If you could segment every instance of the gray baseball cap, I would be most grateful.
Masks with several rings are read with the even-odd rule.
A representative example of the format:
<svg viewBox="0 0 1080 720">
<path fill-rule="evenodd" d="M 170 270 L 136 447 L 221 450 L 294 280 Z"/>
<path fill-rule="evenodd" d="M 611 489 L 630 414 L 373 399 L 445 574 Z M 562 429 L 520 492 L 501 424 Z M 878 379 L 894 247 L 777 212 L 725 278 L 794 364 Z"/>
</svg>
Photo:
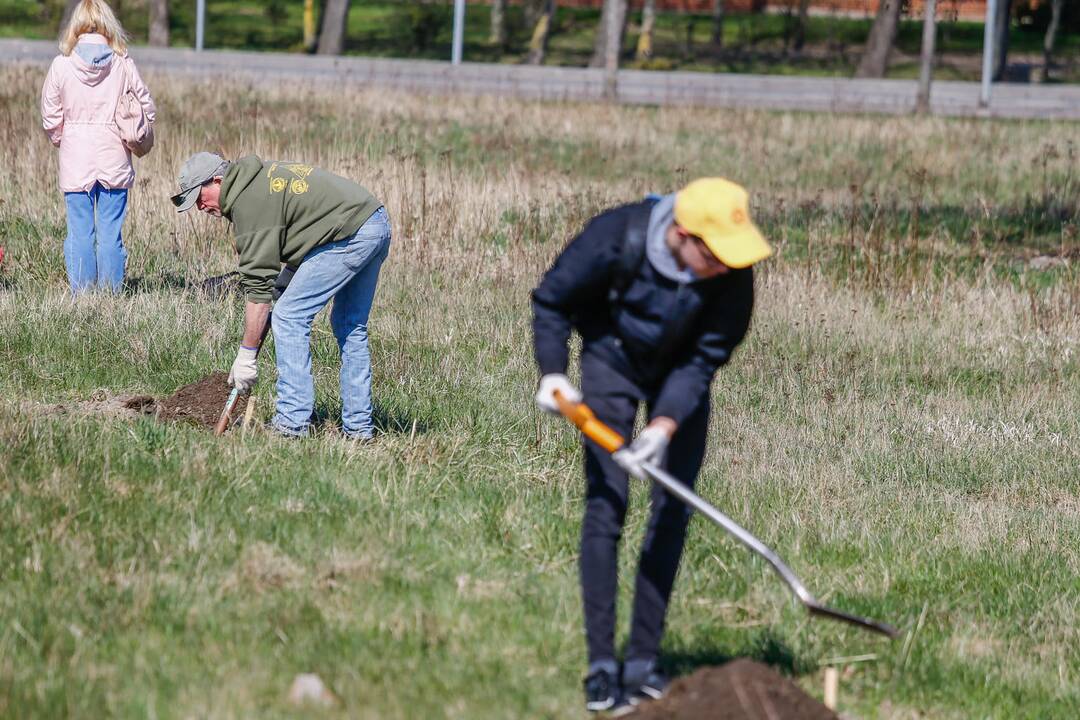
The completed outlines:
<svg viewBox="0 0 1080 720">
<path fill-rule="evenodd" d="M 190 157 L 181 167 L 178 177 L 180 192 L 170 198 L 178 212 L 185 212 L 196 204 L 201 186 L 217 176 L 223 176 L 229 164 L 223 158 L 216 154 L 208 152 L 198 152 Z"/>
</svg>

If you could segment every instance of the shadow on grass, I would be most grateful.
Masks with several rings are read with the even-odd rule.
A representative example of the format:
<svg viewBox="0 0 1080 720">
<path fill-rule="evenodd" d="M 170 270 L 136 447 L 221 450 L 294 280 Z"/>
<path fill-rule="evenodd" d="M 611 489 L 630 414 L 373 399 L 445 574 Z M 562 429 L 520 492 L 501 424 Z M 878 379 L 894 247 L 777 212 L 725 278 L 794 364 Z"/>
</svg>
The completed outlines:
<svg viewBox="0 0 1080 720">
<path fill-rule="evenodd" d="M 409 413 L 390 409 L 376 405 L 373 411 L 373 421 L 377 434 L 402 435 L 423 434 L 429 432 L 429 425 L 426 421 L 416 417 Z"/>
<path fill-rule="evenodd" d="M 687 675 L 702 667 L 718 666 L 742 658 L 753 660 L 769 666 L 788 676 L 804 675 L 813 669 L 812 663 L 798 657 L 787 643 L 770 629 L 755 637 L 749 649 L 739 648 L 743 652 L 732 652 L 735 648 L 708 646 L 690 650 L 684 649 L 663 652 L 662 664 L 672 678 Z"/>
<path fill-rule="evenodd" d="M 428 433 L 430 425 L 426 422 L 406 412 L 399 412 L 375 404 L 372 414 L 375 435 L 414 435 Z M 339 427 L 340 413 L 340 406 L 336 405 L 331 408 L 324 406 L 317 406 L 312 416 L 312 426 L 320 430 L 330 427 Z"/>
<path fill-rule="evenodd" d="M 167 272 L 149 276 L 131 277 L 125 279 L 124 288 L 125 294 L 132 295 L 143 293 L 179 290 L 200 293 L 212 299 L 220 299 L 232 296 L 240 297 L 243 293 L 239 275 L 236 271 L 199 280 L 191 280 L 181 275 Z"/>
</svg>

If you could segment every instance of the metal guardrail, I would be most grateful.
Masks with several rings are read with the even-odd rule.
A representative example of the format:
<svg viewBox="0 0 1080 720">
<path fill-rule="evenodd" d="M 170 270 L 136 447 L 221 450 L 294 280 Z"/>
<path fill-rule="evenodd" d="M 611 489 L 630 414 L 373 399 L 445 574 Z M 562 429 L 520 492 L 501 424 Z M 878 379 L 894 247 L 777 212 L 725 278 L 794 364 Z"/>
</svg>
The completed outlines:
<svg viewBox="0 0 1080 720">
<path fill-rule="evenodd" d="M 603 101 L 609 88 L 603 69 L 467 63 L 454 66 L 447 62 L 369 58 L 350 56 L 331 57 L 266 52 L 194 51 L 189 49 L 136 47 L 131 52 L 143 71 L 201 76 L 225 76 L 255 83 L 285 79 L 383 87 L 432 94 L 484 94 L 553 101 Z M 914 110 L 917 87 L 915 80 L 875 80 L 709 73 L 621 70 L 616 76 L 614 101 L 630 104 L 806 111 L 905 114 Z M 1080 86 L 996 84 L 990 108 L 979 109 L 979 83 L 940 81 L 933 84 L 930 107 L 933 114 L 953 116 L 985 116 L 1007 118 L 1080 119 Z M 50 41 L 0 40 L 0 62 L 46 64 L 56 55 L 56 45 Z"/>
</svg>

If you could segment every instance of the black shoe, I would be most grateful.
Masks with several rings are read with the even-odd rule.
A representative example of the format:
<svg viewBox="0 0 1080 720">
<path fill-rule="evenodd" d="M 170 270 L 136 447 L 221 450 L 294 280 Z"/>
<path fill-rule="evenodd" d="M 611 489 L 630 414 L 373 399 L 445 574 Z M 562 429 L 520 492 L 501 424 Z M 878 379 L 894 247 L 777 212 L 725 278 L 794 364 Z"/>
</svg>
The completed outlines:
<svg viewBox="0 0 1080 720">
<path fill-rule="evenodd" d="M 624 690 L 628 701 L 632 706 L 644 701 L 661 699 L 666 691 L 670 681 L 663 673 L 656 668 L 652 668 L 638 677 L 624 676 Z"/>
<path fill-rule="evenodd" d="M 586 699 L 586 710 L 591 712 L 610 711 L 620 703 L 621 693 L 617 678 L 606 670 L 601 669 L 591 673 L 584 679 L 584 687 Z"/>
</svg>

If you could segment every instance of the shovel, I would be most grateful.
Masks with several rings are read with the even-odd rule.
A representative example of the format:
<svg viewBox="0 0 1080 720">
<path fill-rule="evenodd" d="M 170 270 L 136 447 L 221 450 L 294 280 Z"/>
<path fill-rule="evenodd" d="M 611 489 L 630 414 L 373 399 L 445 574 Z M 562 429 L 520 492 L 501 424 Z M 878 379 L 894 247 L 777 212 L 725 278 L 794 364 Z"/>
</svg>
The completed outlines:
<svg viewBox="0 0 1080 720">
<path fill-rule="evenodd" d="M 229 425 L 231 420 L 231 413 L 234 408 L 240 392 L 239 388 L 234 387 L 231 391 L 216 425 L 214 429 L 214 435 L 219 436 L 223 434 Z"/>
<path fill-rule="evenodd" d="M 231 414 L 234 408 L 240 393 L 239 389 L 234 386 L 225 404 L 222 412 L 214 429 L 214 436 L 221 436 L 229 426 L 231 421 Z M 260 352 L 270 328 L 272 317 L 268 314 L 265 327 L 260 338 L 258 347 L 256 350 L 256 358 Z"/>
<path fill-rule="evenodd" d="M 790 589 L 798 600 L 812 615 L 846 623 L 893 638 L 898 635 L 897 629 L 885 623 L 857 616 L 823 605 L 811 594 L 795 574 L 777 554 L 748 531 L 699 496 L 667 472 L 651 463 L 642 463 L 642 470 L 654 481 L 660 484 L 670 493 L 732 535 L 750 550 L 765 559 Z M 623 447 L 625 442 L 621 435 L 599 420 L 588 406 L 583 403 L 571 403 L 556 391 L 555 396 L 561 413 L 599 446 L 611 454 Z"/>
</svg>

